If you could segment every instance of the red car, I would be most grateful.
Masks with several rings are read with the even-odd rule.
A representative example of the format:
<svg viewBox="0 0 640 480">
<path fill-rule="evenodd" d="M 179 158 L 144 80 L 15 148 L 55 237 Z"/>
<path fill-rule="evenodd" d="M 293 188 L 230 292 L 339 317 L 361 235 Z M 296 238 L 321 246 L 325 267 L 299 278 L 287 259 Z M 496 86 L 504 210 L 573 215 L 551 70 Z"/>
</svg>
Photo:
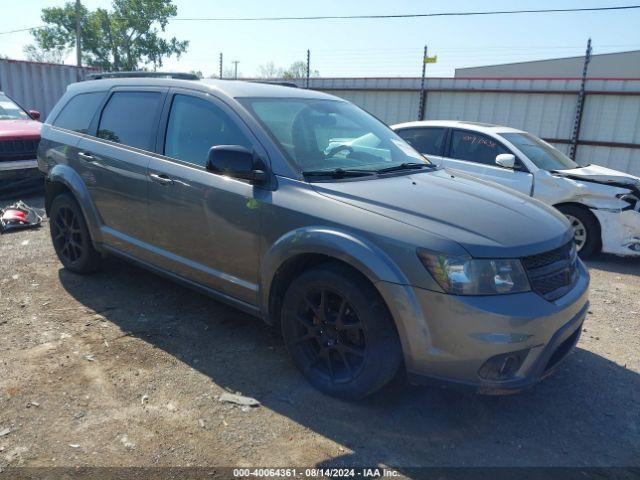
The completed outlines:
<svg viewBox="0 0 640 480">
<path fill-rule="evenodd" d="M 36 111 L 26 111 L 4 93 L 0 91 L 0 196 L 11 196 L 14 192 L 18 195 L 23 194 L 27 191 L 31 191 L 40 184 L 41 177 L 37 167 L 36 153 L 40 137 L 41 123 L 37 121 L 40 117 L 40 113 Z"/>
</svg>

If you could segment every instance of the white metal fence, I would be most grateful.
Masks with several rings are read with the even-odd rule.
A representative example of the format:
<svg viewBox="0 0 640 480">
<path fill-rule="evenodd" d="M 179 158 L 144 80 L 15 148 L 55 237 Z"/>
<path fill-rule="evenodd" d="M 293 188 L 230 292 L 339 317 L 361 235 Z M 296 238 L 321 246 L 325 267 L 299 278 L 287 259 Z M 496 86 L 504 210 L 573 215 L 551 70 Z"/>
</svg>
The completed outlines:
<svg viewBox="0 0 640 480">
<path fill-rule="evenodd" d="M 44 119 L 50 112 L 69 84 L 84 79 L 87 74 L 97 71 L 91 68 L 80 68 L 73 66 L 0 59 L 0 91 L 4 91 L 22 106 L 27 109 L 39 111 Z"/>
</svg>

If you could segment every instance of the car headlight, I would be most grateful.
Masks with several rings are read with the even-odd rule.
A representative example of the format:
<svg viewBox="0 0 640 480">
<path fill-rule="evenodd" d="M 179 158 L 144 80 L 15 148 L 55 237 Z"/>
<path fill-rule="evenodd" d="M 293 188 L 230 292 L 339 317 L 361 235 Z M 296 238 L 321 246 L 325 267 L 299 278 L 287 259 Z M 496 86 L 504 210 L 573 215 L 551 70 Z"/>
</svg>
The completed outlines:
<svg viewBox="0 0 640 480">
<path fill-rule="evenodd" d="M 458 295 L 489 295 L 525 292 L 531 290 L 526 273 L 519 259 L 476 259 L 448 256 L 419 249 L 417 253 L 421 261 L 445 292 Z"/>
</svg>

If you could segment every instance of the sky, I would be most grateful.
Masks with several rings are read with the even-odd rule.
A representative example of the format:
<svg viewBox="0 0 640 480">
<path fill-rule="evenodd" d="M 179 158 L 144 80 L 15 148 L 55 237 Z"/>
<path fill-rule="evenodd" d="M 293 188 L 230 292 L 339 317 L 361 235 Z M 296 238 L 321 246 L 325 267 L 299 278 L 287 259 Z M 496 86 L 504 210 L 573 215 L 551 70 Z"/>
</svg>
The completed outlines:
<svg viewBox="0 0 640 480">
<path fill-rule="evenodd" d="M 200 70 L 206 75 L 217 74 L 219 53 L 223 52 L 225 69 L 232 68 L 232 60 L 237 60 L 239 76 L 258 76 L 261 66 L 271 61 L 277 66 L 286 67 L 296 60 L 305 60 L 307 49 L 311 51 L 311 67 L 325 77 L 379 76 L 420 76 L 423 47 L 427 44 L 429 55 L 438 55 L 437 63 L 427 65 L 427 77 L 453 77 L 455 68 L 580 55 L 584 55 L 587 39 L 591 36 L 594 54 L 640 49 L 640 9 L 623 11 L 397 19 L 249 22 L 171 21 L 164 34 L 191 42 L 188 51 L 180 59 L 168 58 L 162 69 L 173 71 Z M 631 0 L 539 0 L 535 1 L 399 0 L 329 0 L 315 1 L 293 0 L 173 0 L 178 8 L 177 18 L 384 14 L 425 13 L 461 11 L 602 7 L 634 4 Z M 43 7 L 63 5 L 65 0 L 0 0 L 2 7 L 0 18 L 0 32 L 41 25 L 40 12 Z M 0 35 L 0 55 L 24 60 L 23 47 L 33 41 L 28 32 Z M 110 0 L 82 0 L 89 9 L 108 6 Z M 73 63 L 75 57 L 72 53 L 64 63 Z"/>
</svg>

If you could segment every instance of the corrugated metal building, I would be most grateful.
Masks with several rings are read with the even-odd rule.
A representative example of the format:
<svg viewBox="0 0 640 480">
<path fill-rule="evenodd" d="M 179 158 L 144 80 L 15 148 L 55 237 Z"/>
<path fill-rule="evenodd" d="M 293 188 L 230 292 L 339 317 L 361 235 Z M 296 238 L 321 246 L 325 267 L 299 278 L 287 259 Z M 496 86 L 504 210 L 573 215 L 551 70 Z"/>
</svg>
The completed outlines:
<svg viewBox="0 0 640 480">
<path fill-rule="evenodd" d="M 0 59 L 0 90 L 5 92 L 25 108 L 39 111 L 44 119 L 64 92 L 69 84 L 84 79 L 87 74 L 99 71 L 92 68 L 80 68 L 73 66 L 4 59 Z"/>
<path fill-rule="evenodd" d="M 571 57 L 483 66 L 459 68 L 455 70 L 455 78 L 484 77 L 537 78 L 561 77 L 581 77 L 584 61 L 584 56 Z M 592 55 L 588 69 L 589 77 L 610 78 L 640 78 L 640 50 L 632 51 Z"/>
</svg>

